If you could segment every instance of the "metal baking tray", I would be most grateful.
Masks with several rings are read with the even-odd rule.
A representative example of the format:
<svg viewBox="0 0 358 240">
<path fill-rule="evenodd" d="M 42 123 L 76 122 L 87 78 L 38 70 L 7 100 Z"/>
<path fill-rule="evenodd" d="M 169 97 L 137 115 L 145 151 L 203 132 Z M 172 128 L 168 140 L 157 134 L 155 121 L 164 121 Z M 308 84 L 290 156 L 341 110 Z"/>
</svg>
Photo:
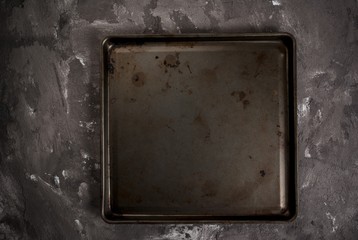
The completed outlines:
<svg viewBox="0 0 358 240">
<path fill-rule="evenodd" d="M 147 222 L 215 222 L 256 221 L 290 221 L 295 217 L 297 208 L 296 173 L 296 115 L 295 78 L 296 72 L 295 40 L 291 35 L 284 33 L 264 34 L 206 35 L 131 35 L 105 38 L 102 45 L 102 116 L 101 151 L 103 176 L 102 193 L 102 215 L 105 220 L 112 223 Z"/>
</svg>

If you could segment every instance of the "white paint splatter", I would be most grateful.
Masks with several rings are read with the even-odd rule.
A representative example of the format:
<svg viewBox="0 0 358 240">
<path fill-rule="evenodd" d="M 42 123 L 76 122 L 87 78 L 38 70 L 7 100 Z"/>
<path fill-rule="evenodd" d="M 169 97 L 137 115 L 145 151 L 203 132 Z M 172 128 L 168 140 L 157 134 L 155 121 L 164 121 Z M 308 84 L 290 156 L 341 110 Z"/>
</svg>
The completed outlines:
<svg viewBox="0 0 358 240">
<path fill-rule="evenodd" d="M 95 27 L 99 27 L 106 28 L 112 25 L 113 26 L 115 26 L 115 24 L 112 24 L 107 21 L 108 20 L 96 19 L 98 20 L 94 20 L 90 25 Z"/>
<path fill-rule="evenodd" d="M 100 169 L 100 164 L 96 163 L 95 162 L 94 167 L 96 170 Z"/>
<path fill-rule="evenodd" d="M 340 62 L 335 59 L 331 60 L 338 65 L 343 67 L 344 65 Z"/>
<path fill-rule="evenodd" d="M 304 156 L 307 158 L 311 158 L 311 156 L 310 151 L 308 145 L 305 149 Z"/>
<path fill-rule="evenodd" d="M 54 176 L 54 182 L 56 186 L 56 187 L 60 188 L 60 180 L 58 176 L 56 176 L 58 175 Z"/>
<path fill-rule="evenodd" d="M 75 219 L 75 224 L 78 231 L 79 232 L 82 234 L 84 228 L 83 227 L 82 223 L 77 219 Z"/>
<path fill-rule="evenodd" d="M 85 151 L 81 149 L 80 152 L 80 153 L 82 157 L 83 158 L 87 160 L 90 158 L 89 154 Z"/>
<path fill-rule="evenodd" d="M 303 99 L 302 103 L 298 105 L 298 119 L 300 123 L 304 118 L 306 118 L 310 110 L 310 104 L 311 98 L 309 97 L 307 97 Z"/>
<path fill-rule="evenodd" d="M 272 5 L 276 6 L 280 6 L 282 4 L 277 0 L 272 0 Z"/>
<path fill-rule="evenodd" d="M 26 173 L 26 178 L 32 180 L 30 181 L 38 182 L 38 180 L 35 174 L 31 174 L 31 175 L 28 173 Z"/>
<path fill-rule="evenodd" d="M 210 21 L 209 17 L 205 13 L 206 0 L 192 1 L 193 2 L 178 0 L 168 1 L 162 0 L 158 0 L 156 8 L 152 10 L 153 17 L 160 17 L 162 26 L 163 29 L 167 31 L 179 31 L 176 29 L 177 25 L 171 14 L 173 11 L 177 11 L 185 16 L 197 27 L 203 29 L 208 29 L 208 26 L 210 26 Z M 223 19 L 224 15 L 224 10 L 221 5 L 219 6 L 215 6 L 215 9 L 212 10 L 211 13 L 221 13 L 222 16 L 220 17 L 214 14 L 210 15 L 218 20 L 218 17 Z"/>
<path fill-rule="evenodd" d="M 316 115 L 319 122 L 323 121 L 322 120 L 322 113 L 320 109 L 319 108 Z"/>
<path fill-rule="evenodd" d="M 78 102 L 85 102 L 89 96 L 89 94 L 87 93 L 85 93 L 82 99 L 78 100 Z"/>
<path fill-rule="evenodd" d="M 344 93 L 343 101 L 344 101 L 346 105 L 351 105 L 352 103 L 352 99 L 349 88 L 348 90 L 345 90 Z"/>
<path fill-rule="evenodd" d="M 161 236 L 160 237 L 154 236 L 149 237 L 149 239 L 154 240 L 170 240 L 185 239 L 206 240 L 212 240 L 217 239 L 217 234 L 223 229 L 221 226 L 217 225 L 205 225 L 202 227 L 186 225 L 177 225 L 175 226 L 171 226 L 168 233 Z"/>
<path fill-rule="evenodd" d="M 44 180 L 40 177 L 38 177 L 39 182 L 43 183 L 44 185 L 48 187 L 55 193 L 59 195 L 62 195 L 62 192 L 60 188 L 58 188 L 52 187 L 54 186 Z"/>
<path fill-rule="evenodd" d="M 83 54 L 79 53 L 78 52 L 75 56 L 77 60 L 78 59 L 82 65 L 83 66 L 87 65 L 86 64 L 86 58 Z"/>
<path fill-rule="evenodd" d="M 315 179 L 315 176 L 312 170 L 308 170 L 308 171 L 305 178 L 304 183 L 302 185 L 302 189 L 304 189 L 310 186 Z"/>
<path fill-rule="evenodd" d="M 126 8 L 126 7 L 120 4 L 114 3 L 113 6 L 113 10 L 112 10 L 114 14 L 115 15 L 116 15 L 118 23 L 119 22 L 120 22 L 124 15 L 131 15 L 129 11 Z"/>
<path fill-rule="evenodd" d="M 114 3 L 112 9 L 113 12 L 117 19 L 117 26 L 120 25 L 127 25 L 144 26 L 144 11 L 138 11 L 138 4 L 145 6 L 149 4 L 151 0 L 139 0 L 141 1 L 135 0 L 137 1 L 126 1 L 125 6 L 120 4 Z"/>
<path fill-rule="evenodd" d="M 83 121 L 79 121 L 79 125 L 80 127 L 84 127 L 86 128 L 88 132 L 94 132 L 94 126 L 96 123 L 96 121 L 87 122 Z"/>
<path fill-rule="evenodd" d="M 83 199 L 84 198 L 88 195 L 88 184 L 84 182 L 82 182 L 79 187 L 78 193 L 77 193 L 79 197 L 79 198 Z"/>
<path fill-rule="evenodd" d="M 326 72 L 321 70 L 317 70 L 315 71 L 309 75 L 311 79 L 319 77 L 325 74 L 326 74 Z"/>
<path fill-rule="evenodd" d="M 69 178 L 69 174 L 68 170 L 63 170 L 62 172 L 62 176 L 63 176 L 65 180 Z"/>
<path fill-rule="evenodd" d="M 68 74 L 69 76 L 70 68 L 69 63 L 74 59 L 72 58 L 67 59 L 69 60 L 64 61 L 60 61 L 57 65 L 57 69 L 61 78 L 64 81 L 61 81 L 62 92 L 66 106 L 66 113 L 69 114 L 70 110 L 70 108 L 68 100 L 68 83 L 69 79 Z"/>
<path fill-rule="evenodd" d="M 28 78 L 27 78 L 29 83 L 33 86 L 37 86 L 35 84 L 35 79 L 33 77 L 33 73 L 32 69 L 30 69 L 28 74 Z"/>
<path fill-rule="evenodd" d="M 59 26 L 57 25 L 52 28 L 54 38 L 57 40 L 58 38 L 58 32 Z"/>
<path fill-rule="evenodd" d="M 38 181 L 37 177 L 33 174 L 31 176 L 30 174 L 30 179 L 33 181 L 37 182 Z"/>
<path fill-rule="evenodd" d="M 34 118 L 36 114 L 35 113 L 34 108 L 30 107 L 32 106 L 27 105 L 27 107 L 28 113 L 31 118 Z"/>
<path fill-rule="evenodd" d="M 326 214 L 327 218 L 331 220 L 332 222 L 332 233 L 337 232 L 335 231 L 339 228 L 338 227 L 336 224 L 336 217 L 333 216 L 330 212 L 326 212 Z"/>
</svg>

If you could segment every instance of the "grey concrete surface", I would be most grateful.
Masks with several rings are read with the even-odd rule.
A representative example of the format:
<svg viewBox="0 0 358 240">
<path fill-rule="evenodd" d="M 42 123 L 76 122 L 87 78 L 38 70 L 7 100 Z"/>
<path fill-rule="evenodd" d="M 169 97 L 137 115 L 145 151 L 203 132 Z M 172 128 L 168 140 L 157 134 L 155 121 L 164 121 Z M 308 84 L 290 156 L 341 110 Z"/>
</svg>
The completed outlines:
<svg viewBox="0 0 358 240">
<path fill-rule="evenodd" d="M 282 0 L 242 1 L 224 0 L 167 1 L 161 0 L 57 0 L 42 1 L 32 0 L 1 0 L 0 5 L 1 22 L 0 39 L 0 144 L 1 148 L 0 169 L 0 239 L 220 239 L 358 239 L 358 33 L 358 2 L 353 0 L 302 0 L 294 1 Z M 191 225 L 109 225 L 100 218 L 100 175 L 99 136 L 100 132 L 99 65 L 100 41 L 106 36 L 128 33 L 253 32 L 268 32 L 284 31 L 292 33 L 296 37 L 298 46 L 298 163 L 299 213 L 295 221 L 287 224 L 231 224 Z"/>
</svg>

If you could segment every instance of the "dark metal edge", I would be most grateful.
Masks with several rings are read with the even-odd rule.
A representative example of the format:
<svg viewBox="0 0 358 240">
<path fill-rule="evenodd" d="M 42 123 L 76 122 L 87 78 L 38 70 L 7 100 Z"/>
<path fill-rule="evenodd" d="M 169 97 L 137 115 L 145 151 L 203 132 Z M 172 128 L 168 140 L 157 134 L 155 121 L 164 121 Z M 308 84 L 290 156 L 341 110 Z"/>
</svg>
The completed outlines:
<svg viewBox="0 0 358 240">
<path fill-rule="evenodd" d="M 206 34 L 159 35 L 139 35 L 135 34 L 131 35 L 109 36 L 104 39 L 101 44 L 101 140 L 102 186 L 102 210 L 101 215 L 104 221 L 108 223 L 121 223 L 119 224 L 134 223 L 148 224 L 157 223 L 225 223 L 229 224 L 236 223 L 282 223 L 291 222 L 296 219 L 298 211 L 297 171 L 297 131 L 296 68 L 296 41 L 293 35 L 289 33 L 252 33 L 230 34 L 211 34 Z M 281 211 L 283 215 L 251 216 L 212 216 L 158 215 L 130 215 L 126 216 L 115 214 L 111 210 L 110 187 L 110 173 L 108 153 L 109 153 L 108 138 L 108 124 L 105 123 L 108 121 L 108 101 L 107 97 L 108 77 L 107 71 L 108 67 L 109 53 L 113 46 L 124 45 L 129 43 L 139 45 L 149 42 L 175 42 L 198 41 L 215 41 L 219 39 L 222 41 L 244 41 L 281 40 L 288 50 L 288 92 L 289 122 L 289 137 L 288 188 L 288 206 Z"/>
</svg>

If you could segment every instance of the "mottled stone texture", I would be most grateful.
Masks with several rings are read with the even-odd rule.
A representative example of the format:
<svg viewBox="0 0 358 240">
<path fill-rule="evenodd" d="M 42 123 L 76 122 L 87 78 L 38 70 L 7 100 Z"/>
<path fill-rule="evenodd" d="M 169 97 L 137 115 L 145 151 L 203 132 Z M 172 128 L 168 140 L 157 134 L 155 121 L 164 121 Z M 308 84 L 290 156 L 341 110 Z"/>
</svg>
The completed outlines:
<svg viewBox="0 0 358 240">
<path fill-rule="evenodd" d="M 358 3 L 353 0 L 299 0 L 295 1 L 281 0 L 220 0 L 169 1 L 161 0 L 51 0 L 47 1 L 29 0 L 1 0 L 0 5 L 1 22 L 0 39 L 0 147 L 0 239 L 206 239 L 358 239 L 358 19 Z M 286 224 L 145 225 L 109 225 L 100 218 L 100 151 L 99 145 L 100 123 L 99 64 L 100 42 L 105 36 L 129 33 L 271 32 L 286 31 L 296 36 L 298 48 L 298 97 L 298 164 L 299 214 L 294 222 Z"/>
</svg>

